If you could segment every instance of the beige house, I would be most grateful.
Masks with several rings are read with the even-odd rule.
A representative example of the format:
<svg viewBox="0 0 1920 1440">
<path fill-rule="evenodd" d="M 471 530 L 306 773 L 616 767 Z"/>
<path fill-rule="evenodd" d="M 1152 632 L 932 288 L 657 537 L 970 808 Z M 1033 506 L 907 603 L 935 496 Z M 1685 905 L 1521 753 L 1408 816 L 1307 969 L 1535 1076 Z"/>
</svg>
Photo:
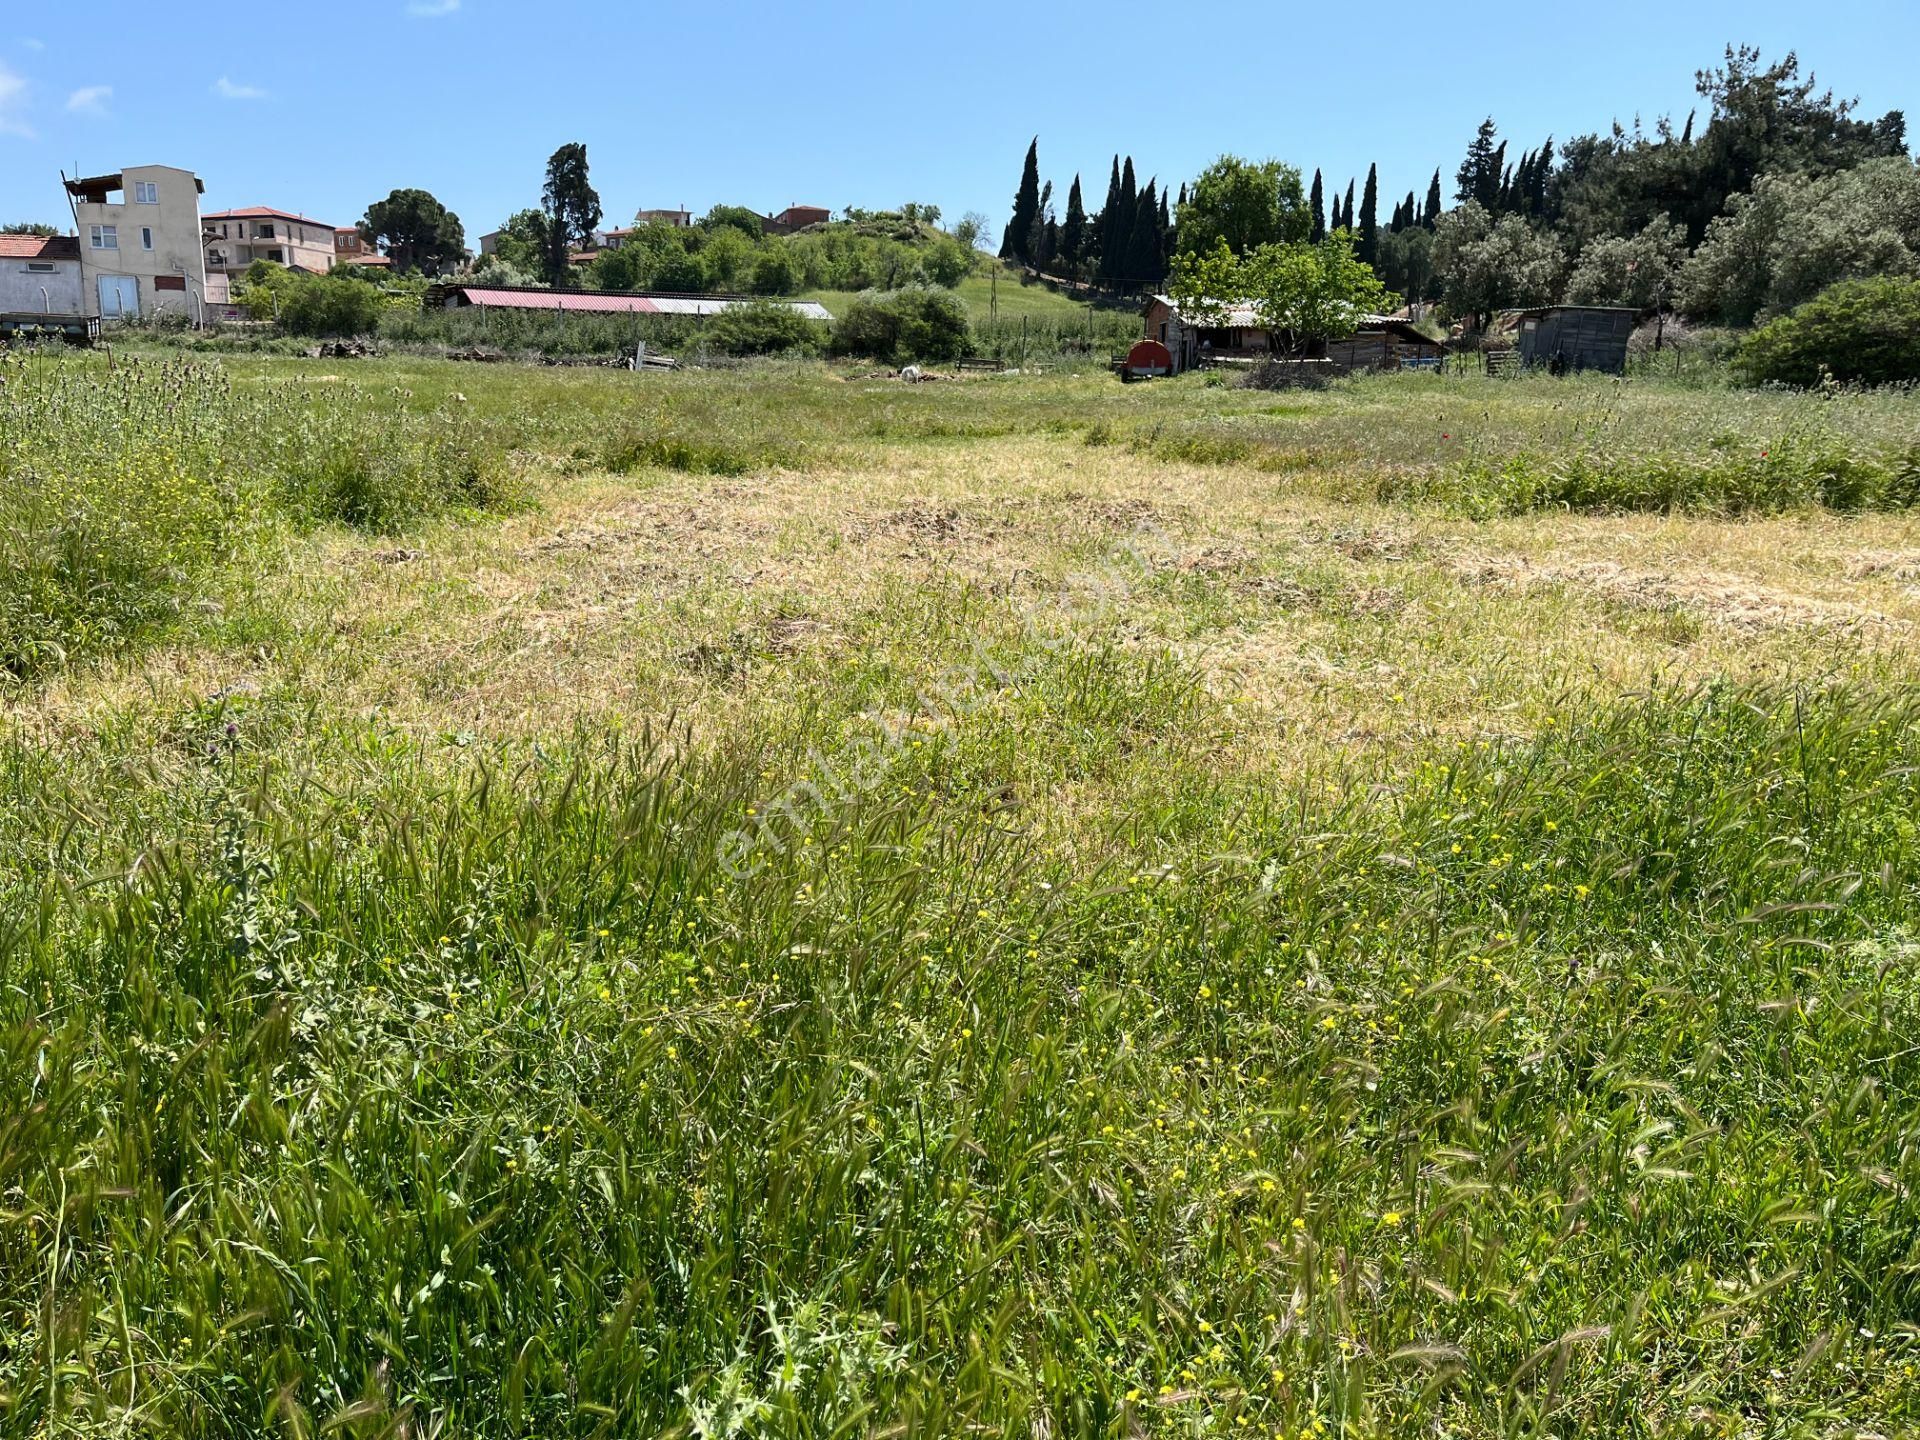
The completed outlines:
<svg viewBox="0 0 1920 1440">
<path fill-rule="evenodd" d="M 263 259 L 316 274 L 329 272 L 336 261 L 336 227 L 306 216 L 261 205 L 210 213 L 203 217 L 205 266 L 208 275 L 224 277 L 228 282 L 242 277 L 255 260 Z"/>
<path fill-rule="evenodd" d="M 168 166 L 138 166 L 112 174 L 66 181 L 80 252 L 82 314 L 110 320 L 167 311 L 183 314 L 196 323 L 203 319 L 207 296 L 198 201 L 204 187 L 192 172 Z"/>
</svg>

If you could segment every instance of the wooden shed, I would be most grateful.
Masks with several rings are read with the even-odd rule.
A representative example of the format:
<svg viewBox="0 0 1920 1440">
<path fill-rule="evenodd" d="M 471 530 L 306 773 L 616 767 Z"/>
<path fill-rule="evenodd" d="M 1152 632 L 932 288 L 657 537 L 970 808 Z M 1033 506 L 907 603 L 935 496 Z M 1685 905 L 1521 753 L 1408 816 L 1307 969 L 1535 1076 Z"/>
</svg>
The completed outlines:
<svg viewBox="0 0 1920 1440">
<path fill-rule="evenodd" d="M 1437 364 L 1444 351 L 1443 344 L 1425 335 L 1410 321 L 1391 316 L 1367 315 L 1353 334 L 1326 342 L 1324 356 L 1342 370 L 1379 370 L 1429 366 Z"/>
<path fill-rule="evenodd" d="M 1546 368 L 1556 373 L 1580 370 L 1597 370 L 1617 374 L 1624 373 L 1629 341 L 1639 313 L 1628 307 L 1596 306 L 1547 306 L 1509 312 L 1516 325 L 1516 341 L 1521 365 Z"/>
</svg>

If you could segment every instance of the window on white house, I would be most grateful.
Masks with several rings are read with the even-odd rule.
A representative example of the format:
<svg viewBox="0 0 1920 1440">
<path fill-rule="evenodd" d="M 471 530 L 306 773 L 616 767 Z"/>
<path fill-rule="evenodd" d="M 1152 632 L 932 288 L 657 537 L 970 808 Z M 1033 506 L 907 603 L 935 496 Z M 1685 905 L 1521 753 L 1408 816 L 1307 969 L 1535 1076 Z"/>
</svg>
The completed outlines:
<svg viewBox="0 0 1920 1440">
<path fill-rule="evenodd" d="M 141 227 L 141 245 L 143 250 L 150 251 L 154 250 L 153 232 L 150 227 Z"/>
<path fill-rule="evenodd" d="M 109 225 L 92 225 L 90 229 L 90 247 L 96 249 L 118 249 L 117 226 Z"/>
<path fill-rule="evenodd" d="M 140 182 L 136 181 L 134 186 L 136 203 L 151 204 L 158 204 L 157 185 L 152 182 Z"/>
</svg>

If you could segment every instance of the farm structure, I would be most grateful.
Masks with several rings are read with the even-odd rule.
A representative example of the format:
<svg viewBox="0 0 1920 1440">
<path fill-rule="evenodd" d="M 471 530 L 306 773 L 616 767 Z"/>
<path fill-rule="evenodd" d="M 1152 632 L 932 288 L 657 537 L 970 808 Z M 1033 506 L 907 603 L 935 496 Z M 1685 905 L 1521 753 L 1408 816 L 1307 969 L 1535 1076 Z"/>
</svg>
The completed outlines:
<svg viewBox="0 0 1920 1440">
<path fill-rule="evenodd" d="M 1638 318 L 1632 308 L 1599 306 L 1547 306 L 1508 312 L 1504 318 L 1515 325 L 1519 361 L 1524 367 L 1544 367 L 1556 373 L 1577 370 L 1596 370 L 1618 374 L 1624 373 L 1629 341 Z"/>
<path fill-rule="evenodd" d="M 1225 304 L 1203 324 L 1182 315 L 1177 303 L 1164 294 L 1152 296 L 1144 309 L 1144 337 L 1168 348 L 1175 373 L 1211 363 L 1255 363 L 1277 353 L 1272 334 L 1262 323 L 1253 305 L 1243 302 Z M 1324 358 L 1339 370 L 1382 369 L 1437 362 L 1444 346 L 1421 333 L 1412 322 L 1397 317 L 1368 314 L 1351 335 L 1309 347 L 1307 358 Z"/>
<path fill-rule="evenodd" d="M 745 303 L 764 303 L 765 297 L 722 295 L 650 294 L 626 292 L 553 290 L 536 288 L 443 284 L 429 287 L 424 300 L 425 307 L 455 309 L 473 307 L 514 310 L 588 313 L 680 315 L 704 319 Z M 809 319 L 830 322 L 831 314 L 817 302 L 777 301 Z"/>
</svg>

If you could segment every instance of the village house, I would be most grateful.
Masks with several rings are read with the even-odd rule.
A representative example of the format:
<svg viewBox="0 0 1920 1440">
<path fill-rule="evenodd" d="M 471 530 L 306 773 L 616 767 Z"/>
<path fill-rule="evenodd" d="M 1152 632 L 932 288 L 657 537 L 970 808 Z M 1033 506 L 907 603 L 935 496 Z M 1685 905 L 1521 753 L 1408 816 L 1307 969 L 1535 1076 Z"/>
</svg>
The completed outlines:
<svg viewBox="0 0 1920 1440">
<path fill-rule="evenodd" d="M 202 219 L 206 275 L 222 279 L 215 288 L 224 292 L 232 281 L 242 277 L 255 260 L 266 260 L 314 274 L 325 274 L 335 265 L 337 227 L 300 214 L 263 206 L 211 212 Z"/>
<path fill-rule="evenodd" d="M 108 319 L 124 319 L 170 311 L 200 322 L 207 302 L 206 277 L 200 241 L 199 197 L 205 187 L 192 172 L 168 166 L 137 166 L 115 173 L 65 181 L 81 256 L 79 314 Z"/>
<path fill-rule="evenodd" d="M 762 217 L 764 233 L 775 235 L 786 235 L 814 225 L 827 223 L 831 216 L 831 211 L 824 207 L 801 205 L 790 205 L 776 215 Z"/>
<path fill-rule="evenodd" d="M 1263 326 L 1253 304 L 1242 302 L 1225 305 L 1204 324 L 1184 317 L 1175 301 L 1163 294 L 1153 295 L 1144 309 L 1144 336 L 1167 347 L 1176 373 L 1207 363 L 1253 363 L 1277 353 L 1271 333 Z M 1351 335 L 1311 347 L 1310 358 L 1325 359 L 1341 370 L 1396 369 L 1404 365 L 1433 363 L 1443 354 L 1443 344 L 1424 335 L 1409 319 L 1368 313 Z"/>
<path fill-rule="evenodd" d="M 19 316 L 79 316 L 85 313 L 80 243 L 75 236 L 0 235 L 0 314 Z"/>
<path fill-rule="evenodd" d="M 357 227 L 339 227 L 334 230 L 334 266 L 351 265 L 378 268 L 390 267 L 391 261 L 387 256 L 380 254 L 374 244 L 361 235 Z"/>
</svg>

